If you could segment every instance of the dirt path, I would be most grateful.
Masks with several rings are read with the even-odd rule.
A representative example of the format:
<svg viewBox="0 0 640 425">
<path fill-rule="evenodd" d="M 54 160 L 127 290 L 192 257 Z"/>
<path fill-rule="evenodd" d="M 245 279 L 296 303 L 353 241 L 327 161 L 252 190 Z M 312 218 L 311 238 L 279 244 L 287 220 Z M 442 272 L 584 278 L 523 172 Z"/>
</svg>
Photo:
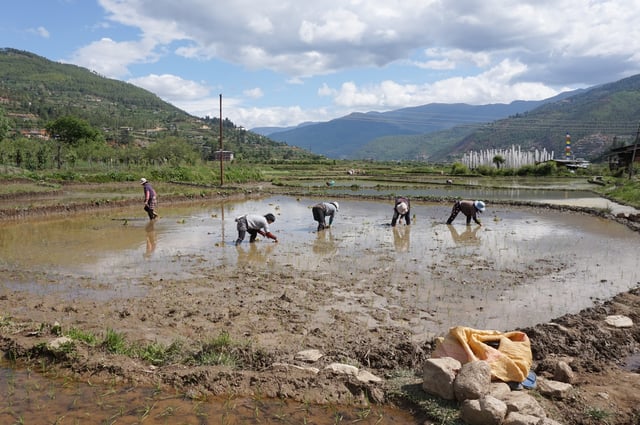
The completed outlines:
<svg viewBox="0 0 640 425">
<path fill-rule="evenodd" d="M 392 391 L 390 378 L 400 371 L 418 371 L 432 349 L 432 339 L 428 336 L 418 338 L 399 328 L 378 327 L 364 332 L 357 316 L 338 309 L 328 312 L 326 317 L 319 316 L 315 306 L 326 303 L 326 274 L 286 268 L 276 272 L 249 266 L 242 272 L 225 269 L 216 270 L 194 263 L 198 278 L 176 281 L 149 277 L 144 296 L 96 300 L 56 295 L 37 296 L 37 291 L 22 291 L 14 282 L 28 283 L 33 288 L 64 280 L 88 289 L 95 283 L 47 273 L 31 274 L 22 270 L 0 268 L 0 332 L 0 348 L 5 355 L 31 361 L 46 358 L 54 365 L 80 379 L 88 377 L 142 384 L 170 386 L 193 397 L 229 394 L 250 395 L 258 391 L 265 397 L 286 397 L 310 403 L 335 403 L 398 402 L 388 396 Z M 640 421 L 639 401 L 640 373 L 640 290 L 636 289 L 575 315 L 566 315 L 546 324 L 523 330 L 531 337 L 536 371 L 539 375 L 551 375 L 551 358 L 565 358 L 577 374 L 572 395 L 564 400 L 541 399 L 548 414 L 566 424 L 631 424 Z M 103 342 L 109 329 L 116 331 L 129 347 L 156 345 L 155 359 L 149 352 L 118 354 L 112 345 L 78 343 L 58 349 L 47 348 L 46 343 L 73 330 L 96 336 Z M 355 365 L 381 378 L 382 382 L 366 382 L 349 375 L 336 376 L 323 368 L 333 363 Z M 631 328 L 614 328 L 604 323 L 605 316 L 619 314 L 634 320 Z M 312 347 L 323 355 L 315 361 L 299 359 L 296 354 Z M 348 291 L 350 282 L 331 282 L 339 290 Z M 357 280 L 370 278 L 364 275 L 352 277 Z M 380 310 L 380 314 L 397 314 Z"/>
</svg>

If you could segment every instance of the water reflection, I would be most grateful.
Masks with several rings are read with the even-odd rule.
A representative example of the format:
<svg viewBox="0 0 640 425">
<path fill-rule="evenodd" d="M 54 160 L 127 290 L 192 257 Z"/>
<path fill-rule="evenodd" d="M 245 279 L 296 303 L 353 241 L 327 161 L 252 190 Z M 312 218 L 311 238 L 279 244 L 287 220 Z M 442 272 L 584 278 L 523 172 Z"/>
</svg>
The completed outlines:
<svg viewBox="0 0 640 425">
<path fill-rule="evenodd" d="M 316 233 L 316 239 L 314 240 L 312 249 L 314 253 L 320 256 L 324 256 L 331 255 L 336 253 L 338 249 L 337 243 L 332 232 L 331 227 L 322 231 Z"/>
<path fill-rule="evenodd" d="M 146 249 L 144 254 L 144 258 L 148 259 L 154 252 L 156 248 L 156 240 L 155 221 L 151 221 L 145 226 L 146 236 Z"/>
<path fill-rule="evenodd" d="M 449 229 L 452 238 L 456 245 L 479 245 L 480 241 L 477 234 L 481 227 L 479 224 L 474 227 L 470 225 L 465 226 L 465 232 L 459 233 L 455 226 L 451 224 L 448 224 L 447 227 Z"/>
<path fill-rule="evenodd" d="M 394 241 L 394 245 L 396 252 L 408 252 L 410 247 L 410 233 L 411 225 L 397 225 L 392 227 L 393 231 Z"/>
<path fill-rule="evenodd" d="M 108 385 L 92 382 L 76 382 L 56 376 L 52 373 L 42 374 L 26 369 L 15 369 L 0 360 L 0 424 L 25 424 L 34 425 L 57 424 L 138 424 L 155 425 L 178 424 L 295 424 L 312 423 L 318 425 L 336 424 L 336 418 L 341 418 L 340 423 L 354 423 L 369 425 L 415 424 L 416 420 L 408 412 L 388 406 L 373 406 L 365 408 L 327 405 L 323 406 L 284 400 L 255 397 L 234 397 L 191 400 L 183 395 L 156 387 L 117 385 Z"/>
<path fill-rule="evenodd" d="M 252 243 L 248 243 L 248 249 L 241 245 L 236 245 L 237 255 L 238 253 L 237 262 L 238 266 L 255 265 L 263 265 L 268 263 L 276 245 L 271 243 L 267 244 L 263 244 L 256 242 Z"/>
</svg>

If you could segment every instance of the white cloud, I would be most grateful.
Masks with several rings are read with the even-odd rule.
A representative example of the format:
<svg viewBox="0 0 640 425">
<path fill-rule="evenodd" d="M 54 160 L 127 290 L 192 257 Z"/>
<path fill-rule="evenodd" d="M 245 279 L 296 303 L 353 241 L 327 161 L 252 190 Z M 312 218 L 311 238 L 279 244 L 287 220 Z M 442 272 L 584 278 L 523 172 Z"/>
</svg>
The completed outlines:
<svg viewBox="0 0 640 425">
<path fill-rule="evenodd" d="M 129 82 L 157 94 L 163 99 L 168 100 L 175 104 L 180 102 L 189 101 L 205 98 L 209 96 L 211 89 L 206 85 L 191 81 L 185 80 L 178 76 L 168 74 L 160 75 L 153 74 L 143 77 L 130 79 Z"/>
<path fill-rule="evenodd" d="M 225 108 L 229 114 L 222 113 L 225 116 L 233 116 L 234 123 L 249 129 L 257 127 L 268 127 L 272 126 L 279 127 L 285 127 L 300 123 L 313 121 L 317 122 L 329 120 L 336 117 L 325 109 L 321 108 L 317 109 L 304 109 L 299 106 L 278 107 L 264 108 L 245 108 L 232 105 Z"/>
<path fill-rule="evenodd" d="M 333 95 L 335 104 L 347 109 L 370 110 L 387 110 L 436 102 L 445 103 L 464 103 L 475 104 L 498 103 L 508 103 L 517 99 L 539 100 L 557 95 L 559 91 L 548 87 L 541 83 L 517 82 L 517 78 L 527 70 L 525 64 L 505 60 L 493 68 L 479 75 L 470 77 L 455 77 L 443 79 L 431 84 L 401 84 L 391 80 L 383 81 L 378 84 L 359 87 L 353 82 L 344 83 L 339 90 L 334 90 L 325 84 L 320 90 L 323 95 Z M 571 89 L 564 86 L 564 90 Z"/>
<path fill-rule="evenodd" d="M 246 90 L 242 93 L 247 97 L 255 99 L 260 98 L 264 96 L 264 92 L 259 88 L 251 88 L 253 89 Z"/>
<path fill-rule="evenodd" d="M 31 28 L 27 31 L 34 34 L 46 39 L 50 38 L 50 34 L 48 30 L 44 27 L 40 26 L 36 28 Z"/>
<path fill-rule="evenodd" d="M 326 0 L 305 3 L 295 0 L 234 0 L 221 6 L 204 0 L 99 0 L 111 28 L 126 27 L 138 32 L 137 39 L 123 41 L 106 37 L 77 50 L 68 60 L 110 77 L 130 77 L 133 69 L 171 56 L 197 61 L 196 67 L 210 66 L 210 61 L 239 66 L 238 70 L 269 71 L 286 85 L 299 87 L 302 93 L 306 85 L 317 87 L 311 108 L 296 100 L 278 100 L 264 83 L 247 78 L 245 83 L 229 83 L 234 75 L 216 76 L 214 85 L 237 87 L 231 111 L 234 121 L 276 123 L 335 118 L 340 111 L 361 110 L 385 110 L 434 102 L 490 103 L 549 97 L 563 90 L 608 82 L 640 72 L 640 0 L 621 2 L 613 0 L 523 0 L 516 3 L 506 0 L 488 0 L 481 2 L 450 0 Z M 172 103 L 195 114 L 216 98 L 211 96 L 206 83 L 193 83 L 203 77 L 165 75 L 157 72 L 136 80 Z M 273 99 L 273 107 L 252 108 L 251 100 Z M 369 78 L 361 81 L 356 74 L 360 71 Z M 173 90 L 182 83 L 182 90 Z"/>
<path fill-rule="evenodd" d="M 139 63 L 152 62 L 158 59 L 158 55 L 153 52 L 154 43 L 147 40 L 143 40 L 135 42 L 116 42 L 109 38 L 104 38 L 75 51 L 69 62 L 76 64 L 97 72 L 102 75 L 113 78 L 120 78 L 129 75 L 128 65 Z"/>
</svg>

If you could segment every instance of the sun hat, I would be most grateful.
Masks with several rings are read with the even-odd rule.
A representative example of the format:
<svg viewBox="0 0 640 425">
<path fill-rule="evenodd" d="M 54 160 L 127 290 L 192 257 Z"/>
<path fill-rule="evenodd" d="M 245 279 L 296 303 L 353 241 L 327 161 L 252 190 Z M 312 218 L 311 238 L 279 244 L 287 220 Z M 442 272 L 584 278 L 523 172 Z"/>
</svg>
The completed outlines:
<svg viewBox="0 0 640 425">
<path fill-rule="evenodd" d="M 485 203 L 482 201 L 475 201 L 474 204 L 475 207 L 478 211 L 483 212 L 485 209 Z"/>
<path fill-rule="evenodd" d="M 145 178 L 141 178 L 140 180 L 140 184 L 144 184 L 147 183 L 147 179 Z"/>
<path fill-rule="evenodd" d="M 408 210 L 408 207 L 406 203 L 404 202 L 400 202 L 396 207 L 397 212 L 402 215 L 403 215 L 407 214 Z"/>
<path fill-rule="evenodd" d="M 333 201 L 329 203 L 333 204 L 336 208 L 336 211 L 340 210 L 339 209 L 339 205 L 337 201 Z"/>
</svg>

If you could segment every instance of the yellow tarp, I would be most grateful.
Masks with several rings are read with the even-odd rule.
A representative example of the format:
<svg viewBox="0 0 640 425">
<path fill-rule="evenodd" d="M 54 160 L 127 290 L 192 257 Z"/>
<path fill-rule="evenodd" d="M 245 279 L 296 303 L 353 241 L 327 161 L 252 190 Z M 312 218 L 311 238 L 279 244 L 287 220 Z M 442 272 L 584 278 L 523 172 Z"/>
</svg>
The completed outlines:
<svg viewBox="0 0 640 425">
<path fill-rule="evenodd" d="M 463 326 L 451 328 L 446 336 L 438 338 L 432 357 L 451 357 L 463 363 L 479 360 L 487 361 L 491 367 L 492 377 L 505 382 L 523 382 L 528 376 L 532 363 L 532 357 L 530 341 L 526 334 L 519 331 L 513 331 L 504 333 L 493 330 L 478 330 Z M 497 349 L 487 344 L 489 342 L 496 342 L 500 344 Z"/>
</svg>

